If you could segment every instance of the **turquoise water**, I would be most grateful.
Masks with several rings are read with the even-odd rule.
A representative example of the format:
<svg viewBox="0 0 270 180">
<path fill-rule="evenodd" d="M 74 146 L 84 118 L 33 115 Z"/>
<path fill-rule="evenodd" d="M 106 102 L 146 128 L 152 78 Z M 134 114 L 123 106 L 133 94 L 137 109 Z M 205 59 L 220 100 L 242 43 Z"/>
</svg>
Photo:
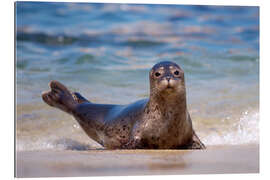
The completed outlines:
<svg viewBox="0 0 270 180">
<path fill-rule="evenodd" d="M 69 3 L 58 3 L 16 2 L 16 28 L 17 116 L 17 150 L 24 150 L 54 148 L 94 148 L 98 146 L 87 137 L 71 117 L 44 104 L 41 99 L 41 92 L 48 89 L 48 81 L 53 80 L 58 80 L 66 85 L 72 90 L 79 92 L 92 101 L 99 103 L 108 103 L 127 104 L 149 95 L 148 72 L 155 63 L 164 60 L 174 61 L 182 67 L 185 72 L 188 105 L 195 129 L 206 145 L 259 143 L 259 132 L 258 128 L 259 118 L 259 7 L 158 5 Z"/>
</svg>

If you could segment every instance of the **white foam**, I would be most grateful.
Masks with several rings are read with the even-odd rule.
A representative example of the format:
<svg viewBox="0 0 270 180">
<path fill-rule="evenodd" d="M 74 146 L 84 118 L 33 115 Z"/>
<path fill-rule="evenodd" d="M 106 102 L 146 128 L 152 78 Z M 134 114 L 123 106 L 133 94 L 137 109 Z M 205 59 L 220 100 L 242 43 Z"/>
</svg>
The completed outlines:
<svg viewBox="0 0 270 180">
<path fill-rule="evenodd" d="M 35 141 L 27 140 L 26 141 L 18 140 L 16 142 L 16 151 L 22 151 L 26 150 L 30 151 L 41 150 L 81 150 L 94 149 L 98 149 L 102 148 L 101 146 L 92 140 L 88 139 L 90 140 L 86 142 L 79 141 L 75 139 L 69 138 L 58 138 L 54 137 L 48 138 L 43 137 L 45 138 L 40 138 Z"/>
<path fill-rule="evenodd" d="M 238 121 L 238 123 L 233 124 L 230 131 L 222 132 L 220 133 L 214 132 L 204 138 L 202 138 L 203 142 L 207 145 L 230 145 L 251 144 L 259 144 L 259 114 L 258 112 L 252 113 L 247 112 L 249 111 L 245 111 Z"/>
</svg>

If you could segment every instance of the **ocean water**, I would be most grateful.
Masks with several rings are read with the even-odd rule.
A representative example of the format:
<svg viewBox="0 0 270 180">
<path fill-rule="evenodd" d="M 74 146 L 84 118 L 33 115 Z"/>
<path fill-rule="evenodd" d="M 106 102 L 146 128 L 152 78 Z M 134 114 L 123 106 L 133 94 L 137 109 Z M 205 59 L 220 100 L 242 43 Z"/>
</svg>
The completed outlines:
<svg viewBox="0 0 270 180">
<path fill-rule="evenodd" d="M 73 91 L 77 91 L 92 101 L 98 103 L 104 103 L 127 104 L 145 97 L 149 96 L 149 89 L 148 72 L 155 63 L 165 60 L 173 61 L 180 65 L 185 72 L 188 106 L 195 130 L 206 146 L 221 145 L 259 144 L 259 11 L 259 7 L 221 6 L 154 5 L 128 4 L 63 3 L 16 2 L 16 78 L 17 92 L 16 147 L 17 151 L 28 150 L 61 149 L 83 150 L 101 147 L 86 136 L 75 120 L 70 116 L 45 104 L 41 98 L 42 91 L 48 90 L 48 84 L 50 80 L 57 80 L 63 83 Z"/>
</svg>

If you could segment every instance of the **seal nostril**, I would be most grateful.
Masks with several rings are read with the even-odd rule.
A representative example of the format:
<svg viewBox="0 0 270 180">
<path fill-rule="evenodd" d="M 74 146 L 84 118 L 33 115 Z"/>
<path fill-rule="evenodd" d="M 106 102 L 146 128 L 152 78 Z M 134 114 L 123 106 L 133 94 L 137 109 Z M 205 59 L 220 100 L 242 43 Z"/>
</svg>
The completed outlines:
<svg viewBox="0 0 270 180">
<path fill-rule="evenodd" d="M 179 75 L 179 71 L 176 70 L 174 73 L 175 75 Z"/>
<path fill-rule="evenodd" d="M 169 77 L 166 77 L 166 80 L 169 82 L 171 78 L 172 77 L 167 76 Z"/>
<path fill-rule="evenodd" d="M 155 75 L 157 77 L 159 77 L 161 74 L 158 72 L 156 72 Z"/>
</svg>

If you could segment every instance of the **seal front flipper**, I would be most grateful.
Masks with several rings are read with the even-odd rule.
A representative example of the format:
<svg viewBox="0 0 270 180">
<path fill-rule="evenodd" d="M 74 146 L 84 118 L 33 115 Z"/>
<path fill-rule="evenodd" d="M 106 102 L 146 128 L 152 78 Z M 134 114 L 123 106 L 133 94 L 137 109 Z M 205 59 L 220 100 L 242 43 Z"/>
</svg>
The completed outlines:
<svg viewBox="0 0 270 180">
<path fill-rule="evenodd" d="M 145 149 L 145 146 L 144 148 L 142 142 L 141 144 L 141 139 L 132 138 L 129 142 L 121 146 L 121 149 Z"/>
<path fill-rule="evenodd" d="M 200 140 L 194 131 L 193 132 L 193 147 L 192 145 L 193 149 L 206 149 L 206 147 Z"/>
<path fill-rule="evenodd" d="M 74 111 L 75 108 L 78 103 L 75 100 L 72 95 L 69 91 L 64 85 L 59 82 L 54 80 L 49 83 L 49 87 L 52 89 L 50 91 L 44 92 L 42 94 L 42 98 L 44 102 L 53 107 L 59 108 L 61 110 L 70 114 Z"/>
<path fill-rule="evenodd" d="M 187 146 L 187 149 L 206 149 L 206 147 L 200 140 L 194 131 L 193 130 L 193 135 L 191 143 Z"/>
</svg>

